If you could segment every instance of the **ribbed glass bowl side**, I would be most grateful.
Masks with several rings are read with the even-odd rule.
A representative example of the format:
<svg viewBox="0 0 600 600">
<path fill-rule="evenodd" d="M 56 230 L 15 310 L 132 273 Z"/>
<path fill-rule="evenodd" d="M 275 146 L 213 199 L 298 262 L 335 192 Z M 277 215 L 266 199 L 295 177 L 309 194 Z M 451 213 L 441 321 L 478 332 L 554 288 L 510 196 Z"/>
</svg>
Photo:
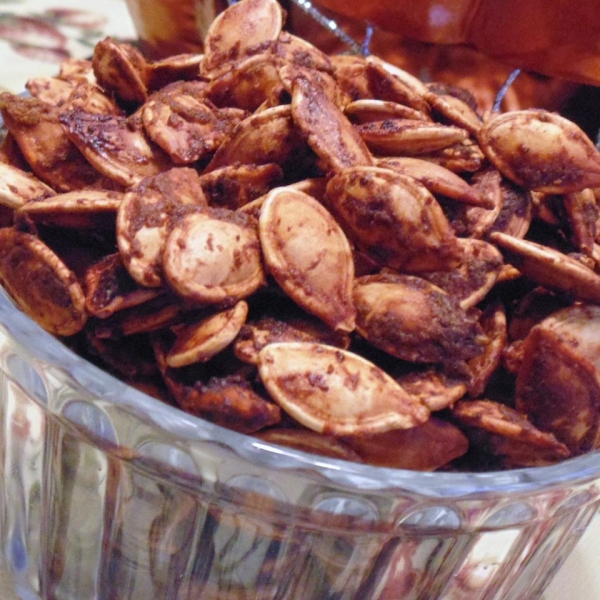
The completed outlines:
<svg viewBox="0 0 600 600">
<path fill-rule="evenodd" d="M 600 502 L 600 459 L 595 453 L 550 467 L 481 474 L 421 473 L 378 468 L 314 456 L 276 446 L 213 425 L 136 391 L 77 356 L 21 313 L 0 289 L 0 411 L 2 428 L 0 509 L 2 558 L 24 598 L 157 598 L 315 598 L 537 598 L 587 526 Z"/>
</svg>

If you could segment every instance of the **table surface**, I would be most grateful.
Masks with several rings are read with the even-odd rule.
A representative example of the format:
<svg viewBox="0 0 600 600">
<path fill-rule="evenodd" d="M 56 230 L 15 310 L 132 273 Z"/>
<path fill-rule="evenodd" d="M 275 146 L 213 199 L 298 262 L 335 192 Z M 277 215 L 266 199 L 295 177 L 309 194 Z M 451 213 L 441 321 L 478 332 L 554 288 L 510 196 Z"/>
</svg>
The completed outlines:
<svg viewBox="0 0 600 600">
<path fill-rule="evenodd" d="M 0 0 L 0 89 L 20 93 L 29 78 L 56 75 L 59 61 L 69 56 L 81 58 L 89 57 L 94 44 L 108 35 L 119 39 L 130 40 L 136 37 L 124 0 L 103 0 L 89 8 L 89 4 L 77 0 Z M 597 567 L 597 557 L 600 553 L 600 517 L 597 517 L 562 568 L 551 583 L 544 596 L 544 600 L 586 600 L 590 598 L 600 598 L 600 572 Z M 0 571 L 0 600 L 17 600 L 6 574 Z"/>
</svg>

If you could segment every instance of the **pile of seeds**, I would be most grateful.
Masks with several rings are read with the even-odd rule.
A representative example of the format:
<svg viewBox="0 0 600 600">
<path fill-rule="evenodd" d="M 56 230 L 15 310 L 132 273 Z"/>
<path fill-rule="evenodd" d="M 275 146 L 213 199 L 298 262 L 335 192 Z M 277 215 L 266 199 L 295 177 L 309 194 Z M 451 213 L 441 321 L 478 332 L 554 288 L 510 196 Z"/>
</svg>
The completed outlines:
<svg viewBox="0 0 600 600">
<path fill-rule="evenodd" d="M 600 187 L 600 153 L 576 125 L 557 114 L 534 110 L 480 116 L 469 92 L 423 82 L 374 56 L 329 56 L 284 30 L 285 15 L 276 0 L 242 0 L 221 13 L 207 33 L 204 55 L 183 55 L 150 64 L 134 47 L 107 39 L 97 45 L 91 61 L 65 60 L 57 77 L 29 80 L 27 97 L 3 93 L 0 106 L 7 133 L 0 151 L 0 281 L 24 312 L 79 352 L 149 394 L 216 423 L 276 443 L 339 458 L 410 469 L 488 469 L 550 464 L 600 446 L 600 294 L 597 191 Z"/>
</svg>

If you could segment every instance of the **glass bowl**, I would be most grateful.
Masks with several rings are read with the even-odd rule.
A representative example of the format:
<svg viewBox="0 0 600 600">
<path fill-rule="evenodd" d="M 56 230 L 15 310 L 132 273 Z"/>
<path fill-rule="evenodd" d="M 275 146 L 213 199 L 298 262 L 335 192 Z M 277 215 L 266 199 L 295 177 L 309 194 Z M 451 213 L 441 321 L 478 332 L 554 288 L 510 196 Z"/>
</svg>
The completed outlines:
<svg viewBox="0 0 600 600">
<path fill-rule="evenodd" d="M 596 452 L 552 466 L 491 473 L 430 473 L 386 469 L 315 456 L 273 445 L 208 423 L 135 390 L 80 358 L 19 311 L 0 289 L 0 403 L 2 419 L 1 560 L 22 599 L 191 599 L 390 600 L 420 598 L 530 600 L 538 598 L 593 518 L 600 501 L 600 459 Z"/>
</svg>

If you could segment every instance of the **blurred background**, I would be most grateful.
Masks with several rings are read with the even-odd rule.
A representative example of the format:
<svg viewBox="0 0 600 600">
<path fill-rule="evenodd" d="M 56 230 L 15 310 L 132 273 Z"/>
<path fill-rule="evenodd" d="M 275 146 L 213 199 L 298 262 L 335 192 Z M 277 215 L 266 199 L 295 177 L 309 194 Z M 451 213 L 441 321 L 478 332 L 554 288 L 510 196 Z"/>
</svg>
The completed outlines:
<svg viewBox="0 0 600 600">
<path fill-rule="evenodd" d="M 366 2 L 349 2 L 345 0 L 281 0 L 287 14 L 286 28 L 329 53 L 360 51 L 368 38 L 370 51 L 401 67 L 425 81 L 434 81 L 467 88 L 476 98 L 483 113 L 492 108 L 496 95 L 515 68 L 522 67 L 522 71 L 508 90 L 502 104 L 503 110 L 536 107 L 559 111 L 579 124 L 594 140 L 600 127 L 598 105 L 600 94 L 596 85 L 600 83 L 600 13 L 596 0 L 477 0 L 370 0 Z M 157 58 L 176 53 L 201 51 L 203 35 L 215 16 L 227 6 L 227 0 L 126 0 L 147 57 Z"/>
<path fill-rule="evenodd" d="M 286 28 L 330 53 L 360 51 L 368 37 L 370 50 L 426 81 L 435 81 L 468 88 L 476 98 L 483 112 L 490 109 L 499 90 L 516 67 L 524 67 L 508 90 L 502 104 L 504 110 L 539 107 L 555 110 L 574 120 L 595 140 L 600 126 L 600 89 L 595 84 L 600 83 L 600 13 L 594 0 L 552 0 L 511 0 L 502 2 L 462 0 L 419 0 L 352 2 L 337 0 L 281 0 L 288 14 Z M 122 41 L 137 41 L 149 59 L 202 50 L 202 39 L 213 18 L 227 6 L 227 0 L 108 0 L 92 5 L 76 0 L 3 0 L 0 12 L 0 57 L 3 61 L 0 88 L 19 93 L 29 77 L 51 76 L 59 62 L 69 56 L 84 58 L 90 56 L 94 44 L 108 34 Z M 389 32 L 375 26 L 370 30 L 360 18 L 364 14 L 388 25 Z M 479 7 L 475 17 L 472 9 L 475 5 Z"/>
</svg>

